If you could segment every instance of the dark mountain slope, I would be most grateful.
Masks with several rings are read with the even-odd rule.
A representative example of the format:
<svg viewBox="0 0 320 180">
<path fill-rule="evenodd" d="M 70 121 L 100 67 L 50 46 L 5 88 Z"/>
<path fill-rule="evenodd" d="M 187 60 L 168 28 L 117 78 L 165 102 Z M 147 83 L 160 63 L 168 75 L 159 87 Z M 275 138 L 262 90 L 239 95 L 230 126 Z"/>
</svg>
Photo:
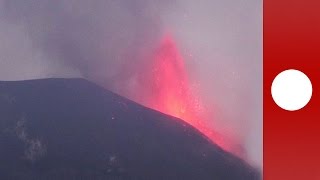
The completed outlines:
<svg viewBox="0 0 320 180">
<path fill-rule="evenodd" d="M 248 180 L 259 179 L 257 173 L 244 162 L 230 154 L 225 152 L 200 134 L 197 130 L 180 120 L 149 109 L 117 95 L 85 80 L 79 79 L 45 79 L 41 80 L 35 80 L 11 82 L 0 82 L 0 180 L 13 179 L 57 179 L 61 180 L 98 179 L 175 180 Z"/>
</svg>

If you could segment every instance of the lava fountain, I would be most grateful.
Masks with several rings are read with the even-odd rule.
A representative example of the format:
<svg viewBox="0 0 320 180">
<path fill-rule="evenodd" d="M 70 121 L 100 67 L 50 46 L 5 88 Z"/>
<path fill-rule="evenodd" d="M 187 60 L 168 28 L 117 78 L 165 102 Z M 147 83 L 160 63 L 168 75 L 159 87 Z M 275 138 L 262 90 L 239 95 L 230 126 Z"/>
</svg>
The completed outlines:
<svg viewBox="0 0 320 180">
<path fill-rule="evenodd" d="M 144 72 L 140 80 L 141 82 L 147 90 L 147 94 L 139 101 L 146 106 L 181 119 L 193 126 L 214 142 L 227 151 L 232 151 L 230 144 L 226 142 L 224 138 L 212 128 L 212 123 L 207 123 L 210 121 L 205 121 L 200 114 L 202 107 L 200 100 L 196 94 L 191 90 L 189 81 L 182 56 L 181 56 L 175 43 L 171 36 L 167 35 L 162 40 L 154 55 L 153 59 L 146 73 Z"/>
</svg>

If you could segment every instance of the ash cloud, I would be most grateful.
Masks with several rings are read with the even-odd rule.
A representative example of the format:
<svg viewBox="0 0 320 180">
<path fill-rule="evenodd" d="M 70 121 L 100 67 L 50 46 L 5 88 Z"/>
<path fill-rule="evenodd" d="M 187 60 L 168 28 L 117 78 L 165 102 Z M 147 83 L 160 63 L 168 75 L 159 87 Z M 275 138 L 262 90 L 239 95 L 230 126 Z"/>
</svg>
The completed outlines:
<svg viewBox="0 0 320 180">
<path fill-rule="evenodd" d="M 26 1 L 12 0 L 2 0 L 2 10 L 1 18 L 3 22 L 10 26 L 9 29 L 14 29 L 18 32 L 3 32 L 3 42 L 11 41 L 4 38 L 18 38 L 16 44 L 23 41 L 25 44 L 12 49 L 11 54 L 20 53 L 22 57 L 16 57 L 9 61 L 5 55 L 2 67 L 10 66 L 14 60 L 18 64 L 22 61 L 31 62 L 36 66 L 24 67 L 26 72 L 33 71 L 40 76 L 50 76 L 47 69 L 55 65 L 51 73 L 59 74 L 67 72 L 74 71 L 71 75 L 84 77 L 109 83 L 114 77 L 118 77 L 123 65 L 128 63 L 137 64 L 140 59 L 144 59 L 141 51 L 146 52 L 151 48 L 158 37 L 161 30 L 159 12 L 163 4 L 145 0 L 129 1 L 101 1 L 97 0 L 91 1 L 86 0 L 70 1 L 62 1 L 56 2 L 48 0 L 32 0 Z M 18 71 L 18 78 L 24 79 L 23 74 Z M 61 72 L 62 67 L 67 69 Z M 23 60 L 27 58 L 31 59 Z"/>
<path fill-rule="evenodd" d="M 174 35 L 178 40 L 179 46 L 183 51 L 190 75 L 196 83 L 204 102 L 208 110 L 212 110 L 210 117 L 215 117 L 212 126 L 236 139 L 245 149 L 249 162 L 258 166 L 262 167 L 262 1 L 256 0 L 216 0 L 212 1 L 206 0 L 200 1 L 186 0 L 182 2 L 181 0 L 179 6 L 176 10 L 166 14 L 165 18 L 167 23 L 174 29 Z"/>
<path fill-rule="evenodd" d="M 52 77 L 85 77 L 121 94 L 126 94 L 127 89 L 131 89 L 134 82 L 134 77 L 148 67 L 149 58 L 163 34 L 169 31 L 176 39 L 181 52 L 185 59 L 190 77 L 196 85 L 206 105 L 207 109 L 212 110 L 212 116 L 215 120 L 213 126 L 219 130 L 232 136 L 244 147 L 247 154 L 247 160 L 257 166 L 262 167 L 262 0 L 202 0 L 198 1 L 190 0 L 122 0 L 115 1 L 89 0 L 63 0 L 59 1 L 43 0 L 0 0 L 0 80 L 19 80 Z"/>
</svg>

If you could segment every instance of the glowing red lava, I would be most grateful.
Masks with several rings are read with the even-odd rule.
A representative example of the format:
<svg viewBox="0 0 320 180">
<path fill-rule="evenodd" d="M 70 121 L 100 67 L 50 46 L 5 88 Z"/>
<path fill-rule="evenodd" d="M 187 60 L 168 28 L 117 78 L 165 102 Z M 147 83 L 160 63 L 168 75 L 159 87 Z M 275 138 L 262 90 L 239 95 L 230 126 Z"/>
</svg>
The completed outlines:
<svg viewBox="0 0 320 180">
<path fill-rule="evenodd" d="M 173 39 L 169 36 L 165 36 L 155 54 L 151 67 L 149 76 L 147 75 L 149 79 L 148 83 L 149 92 L 151 92 L 150 99 L 144 102 L 145 105 L 161 112 L 180 118 L 193 126 L 225 150 L 231 150 L 229 145 L 225 141 L 220 134 L 216 133 L 210 125 L 200 117 L 199 110 L 202 106 L 197 95 L 192 92 L 183 59 L 178 50 Z M 146 76 L 142 79 L 148 78 Z"/>
</svg>

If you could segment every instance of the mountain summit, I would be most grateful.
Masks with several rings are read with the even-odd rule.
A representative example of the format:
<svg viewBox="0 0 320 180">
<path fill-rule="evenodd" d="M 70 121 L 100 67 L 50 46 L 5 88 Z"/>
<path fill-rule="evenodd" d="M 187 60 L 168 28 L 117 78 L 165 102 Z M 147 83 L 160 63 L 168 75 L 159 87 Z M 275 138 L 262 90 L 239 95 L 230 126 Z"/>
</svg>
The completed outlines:
<svg viewBox="0 0 320 180">
<path fill-rule="evenodd" d="M 243 161 L 235 156 L 223 150 L 212 142 L 193 127 L 181 120 L 142 106 L 83 79 L 43 79 L 34 80 L 7 82 L 0 82 L 0 179 L 27 180 L 41 179 L 46 180 L 100 179 L 133 180 L 257 180 L 260 175 Z"/>
</svg>

